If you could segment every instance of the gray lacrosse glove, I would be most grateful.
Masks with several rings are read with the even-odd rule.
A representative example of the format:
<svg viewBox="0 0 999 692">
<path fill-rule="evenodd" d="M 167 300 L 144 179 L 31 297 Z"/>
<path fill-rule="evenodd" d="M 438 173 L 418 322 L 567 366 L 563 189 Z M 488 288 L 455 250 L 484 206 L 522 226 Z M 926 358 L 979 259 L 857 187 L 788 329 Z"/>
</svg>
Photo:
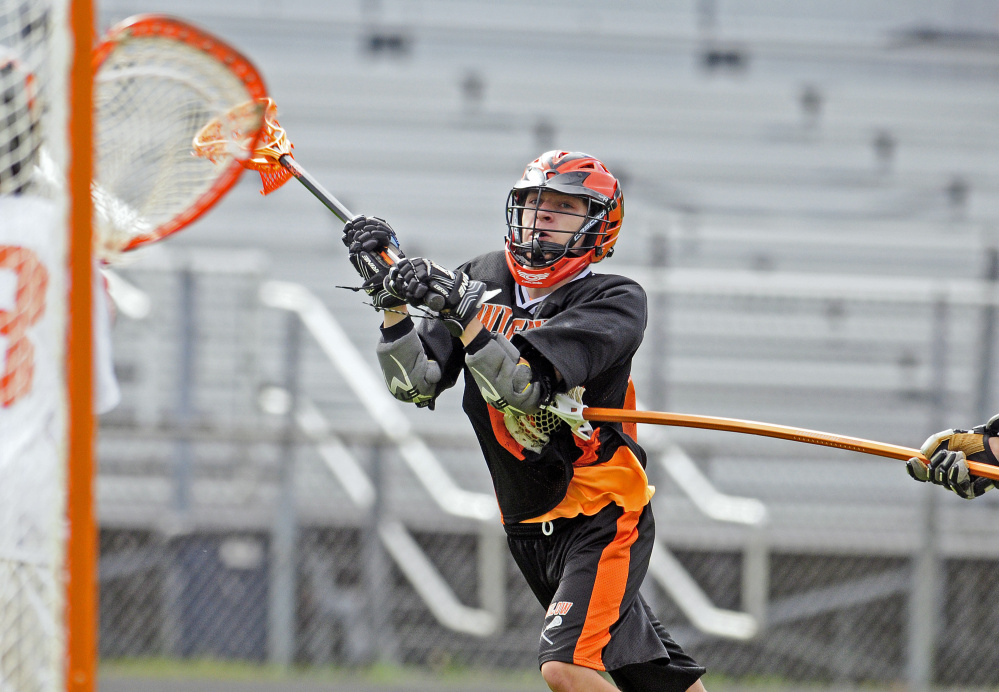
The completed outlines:
<svg viewBox="0 0 999 692">
<path fill-rule="evenodd" d="M 975 476 L 971 473 L 967 464 L 968 460 L 999 466 L 999 462 L 991 450 L 989 440 L 999 433 L 999 415 L 995 415 L 984 425 L 968 430 L 950 429 L 931 436 L 925 441 L 920 450 L 929 462 L 925 463 L 917 457 L 909 459 L 906 466 L 908 474 L 917 481 L 934 483 L 953 491 L 962 498 L 972 499 L 980 496 L 995 486 L 992 480 Z"/>
<path fill-rule="evenodd" d="M 369 296 L 377 310 L 401 306 L 406 303 L 385 290 L 383 283 L 392 264 L 392 260 L 388 254 L 390 247 L 392 253 L 400 258 L 406 257 L 399 247 L 399 240 L 391 226 L 385 221 L 377 217 L 358 216 L 345 223 L 342 241 L 348 249 L 349 260 L 363 281 L 362 288 Z"/>
<path fill-rule="evenodd" d="M 426 258 L 405 258 L 391 267 L 384 281 L 384 287 L 390 294 L 411 305 L 418 307 L 425 307 L 438 314 L 451 334 L 459 338 L 478 311 L 479 307 L 486 297 L 486 286 L 483 282 L 472 279 L 462 271 L 450 271 Z"/>
<path fill-rule="evenodd" d="M 504 335 L 492 334 L 482 347 L 466 355 L 465 362 L 486 402 L 503 413 L 517 416 L 532 415 L 540 412 L 542 404 L 546 404 L 548 396 L 542 383 L 534 380 L 531 367 L 512 343 Z"/>
<path fill-rule="evenodd" d="M 436 392 L 436 386 L 441 380 L 441 370 L 437 362 L 428 358 L 421 341 L 415 330 L 411 329 L 405 335 L 388 343 L 383 339 L 376 345 L 376 354 L 386 383 L 390 392 L 396 399 L 423 407 L 429 406 L 433 403 Z"/>
</svg>

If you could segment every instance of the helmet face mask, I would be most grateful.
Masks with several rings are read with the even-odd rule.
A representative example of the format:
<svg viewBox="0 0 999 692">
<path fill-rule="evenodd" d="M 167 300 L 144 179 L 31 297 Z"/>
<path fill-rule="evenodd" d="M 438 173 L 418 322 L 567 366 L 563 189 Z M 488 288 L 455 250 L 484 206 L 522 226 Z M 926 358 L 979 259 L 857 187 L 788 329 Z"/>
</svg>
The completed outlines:
<svg viewBox="0 0 999 692">
<path fill-rule="evenodd" d="M 606 212 L 587 198 L 573 195 L 575 199 L 581 199 L 587 206 L 586 212 L 582 214 L 561 210 L 556 213 L 561 217 L 578 219 L 576 231 L 559 231 L 560 235 L 571 232 L 571 236 L 564 244 L 539 238 L 545 230 L 537 227 L 542 198 L 539 190 L 529 189 L 511 192 L 507 203 L 508 227 L 510 231 L 509 246 L 518 261 L 526 267 L 548 267 L 564 257 L 579 257 L 598 247 L 599 235 L 598 229 Z M 531 222 L 524 222 L 525 212 L 530 216 Z"/>
<path fill-rule="evenodd" d="M 528 165 L 521 180 L 514 185 L 507 198 L 506 215 L 508 230 L 506 245 L 506 263 L 518 284 L 534 287 L 550 287 L 610 255 L 618 234 L 623 216 L 623 199 L 618 182 L 600 161 L 585 154 L 551 150 Z M 536 228 L 545 191 L 567 195 L 585 202 L 585 213 L 561 210 L 550 212 L 564 218 L 575 217 L 580 221 L 574 230 L 563 228 L 554 232 L 548 228 Z M 564 243 L 554 242 L 551 236 L 557 234 L 560 240 L 571 233 Z"/>
</svg>

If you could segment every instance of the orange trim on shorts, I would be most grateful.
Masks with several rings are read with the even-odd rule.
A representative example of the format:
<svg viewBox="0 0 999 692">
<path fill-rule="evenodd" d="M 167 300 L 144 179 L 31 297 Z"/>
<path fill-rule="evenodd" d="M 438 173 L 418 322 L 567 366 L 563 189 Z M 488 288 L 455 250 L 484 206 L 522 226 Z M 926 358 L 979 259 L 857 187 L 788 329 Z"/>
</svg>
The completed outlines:
<svg viewBox="0 0 999 692">
<path fill-rule="evenodd" d="M 613 541 L 603 550 L 598 564 L 592 593 L 583 627 L 575 648 L 573 659 L 574 664 L 602 671 L 606 669 L 602 661 L 602 651 L 610 640 L 610 628 L 620 618 L 622 601 L 626 590 L 630 567 L 630 550 L 638 536 L 637 525 L 642 514 L 638 512 L 625 512 L 617 519 L 617 533 Z"/>
</svg>

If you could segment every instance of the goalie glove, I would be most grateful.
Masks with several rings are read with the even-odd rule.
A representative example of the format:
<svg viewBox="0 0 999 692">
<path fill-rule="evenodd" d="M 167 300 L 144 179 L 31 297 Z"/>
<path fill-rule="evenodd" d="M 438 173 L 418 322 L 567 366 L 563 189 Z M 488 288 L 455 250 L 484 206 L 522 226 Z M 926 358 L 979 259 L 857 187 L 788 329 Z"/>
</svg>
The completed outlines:
<svg viewBox="0 0 999 692">
<path fill-rule="evenodd" d="M 450 271 L 425 258 L 406 258 L 391 267 L 384 281 L 384 287 L 387 292 L 404 302 L 417 307 L 425 307 L 438 314 L 451 334 L 459 338 L 478 311 L 479 307 L 486 297 L 486 286 L 483 282 L 472 279 L 462 271 Z"/>
<path fill-rule="evenodd" d="M 348 251 L 349 260 L 363 281 L 362 288 L 369 296 L 377 310 L 401 306 L 406 302 L 384 290 L 384 280 L 393 262 L 386 256 L 389 249 L 400 258 L 406 257 L 400 248 L 398 237 L 387 222 L 377 217 L 358 216 L 346 223 L 342 240 Z"/>
<path fill-rule="evenodd" d="M 992 480 L 972 475 L 966 462 L 968 460 L 999 466 L 999 461 L 990 448 L 989 440 L 999 434 L 999 415 L 995 415 L 984 425 L 968 430 L 951 429 L 940 432 L 928 438 L 920 450 L 929 463 L 925 463 L 916 456 L 907 462 L 907 473 L 917 481 L 931 482 L 951 490 L 964 499 L 974 499 L 996 486 Z"/>
</svg>

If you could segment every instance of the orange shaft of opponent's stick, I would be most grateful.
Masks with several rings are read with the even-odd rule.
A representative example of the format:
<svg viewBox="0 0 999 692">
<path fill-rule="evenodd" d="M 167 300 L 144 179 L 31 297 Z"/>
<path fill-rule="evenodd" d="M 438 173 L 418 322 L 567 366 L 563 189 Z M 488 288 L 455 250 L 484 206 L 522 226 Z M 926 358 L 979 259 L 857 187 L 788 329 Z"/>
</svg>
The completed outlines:
<svg viewBox="0 0 999 692">
<path fill-rule="evenodd" d="M 746 420 L 688 414 L 587 407 L 582 409 L 582 418 L 591 421 L 654 424 L 727 431 L 771 437 L 812 444 L 833 447 L 895 459 L 904 460 L 914 457 L 926 462 L 926 458 L 919 449 L 912 448 L 859 438 L 793 427 Z M 974 475 L 999 481 L 999 467 L 967 460 L 968 468 Z"/>
</svg>

